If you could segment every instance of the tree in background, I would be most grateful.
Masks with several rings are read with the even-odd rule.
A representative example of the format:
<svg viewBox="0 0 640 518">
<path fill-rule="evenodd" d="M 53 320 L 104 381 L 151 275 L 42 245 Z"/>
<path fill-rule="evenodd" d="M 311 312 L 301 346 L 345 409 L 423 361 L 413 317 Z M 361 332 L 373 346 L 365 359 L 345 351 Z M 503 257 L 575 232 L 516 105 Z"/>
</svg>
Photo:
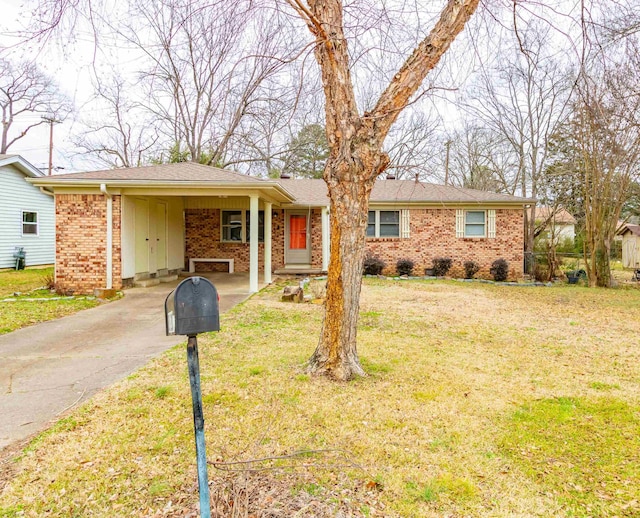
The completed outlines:
<svg viewBox="0 0 640 518">
<path fill-rule="evenodd" d="M 498 134 L 485 127 L 466 124 L 464 128 L 447 136 L 450 155 L 447 174 L 449 184 L 467 188 L 514 194 L 517 187 L 512 174 L 513 170 L 517 168 L 517 164 L 508 141 Z"/>
<path fill-rule="evenodd" d="M 304 126 L 290 142 L 288 148 L 288 154 L 287 167 L 283 172 L 290 173 L 292 177 L 304 178 L 322 178 L 323 173 L 329 154 L 325 128 L 319 124 L 309 124 Z"/>
<path fill-rule="evenodd" d="M 155 117 L 162 132 L 169 141 L 184 143 L 191 160 L 202 163 L 204 154 L 208 156 L 207 164 L 224 164 L 227 152 L 242 121 L 260 101 L 265 92 L 261 87 L 271 77 L 277 74 L 290 59 L 287 43 L 288 34 L 265 9 L 257 13 L 251 1 L 228 2 L 224 1 L 202 2 L 187 0 L 135 0 L 133 24 L 114 28 L 130 42 L 146 54 L 149 65 L 140 73 L 148 89 L 146 107 Z M 144 30 L 140 26 L 140 20 L 144 21 Z"/>
<path fill-rule="evenodd" d="M 592 77 L 583 76 L 572 124 L 575 129 L 584 194 L 585 228 L 584 255 L 590 286 L 610 287 L 612 281 L 610 265 L 611 246 L 622 210 L 634 181 L 638 179 L 640 160 L 640 98 L 632 71 L 625 67 L 617 70 L 616 76 L 606 73 L 594 81 Z"/>
<path fill-rule="evenodd" d="M 135 88 L 115 73 L 110 80 L 101 81 L 94 85 L 95 91 L 94 100 L 102 116 L 95 119 L 96 105 L 91 112 L 92 119 L 88 117 L 82 122 L 86 129 L 75 136 L 74 143 L 83 153 L 95 156 L 108 167 L 137 167 L 145 164 L 156 151 L 159 138 L 156 121 L 150 117 L 139 100 L 131 99 L 130 94 Z"/>
<path fill-rule="evenodd" d="M 390 130 L 386 140 L 384 148 L 390 160 L 387 172 L 392 174 L 398 179 L 413 179 L 418 178 L 424 181 L 437 181 L 436 173 L 434 165 L 440 149 L 434 143 L 437 139 L 437 130 L 440 120 L 429 113 L 417 110 L 410 113 L 404 112 L 400 115 L 398 120 Z"/>
<path fill-rule="evenodd" d="M 2 113 L 2 127 L 0 137 L 0 154 L 6 154 L 11 146 L 27 135 L 30 130 L 43 124 L 48 124 L 52 121 L 62 121 L 71 111 L 71 104 L 59 91 L 54 81 L 44 73 L 33 62 L 23 62 L 15 63 L 0 57 L 0 109 Z M 23 118 L 28 118 L 29 122 L 22 123 Z M 18 126 L 17 134 L 13 131 Z"/>
<path fill-rule="evenodd" d="M 519 194 L 524 197 L 537 198 L 546 166 L 548 141 L 566 116 L 573 80 L 568 63 L 569 57 L 558 52 L 548 43 L 554 34 L 551 24 L 541 21 L 528 21 L 523 28 L 518 25 L 514 3 L 515 31 L 509 35 L 510 49 L 501 55 L 492 67 L 483 67 L 470 99 L 466 104 L 466 110 L 474 116 L 474 123 L 488 128 L 503 141 L 509 143 L 514 159 L 514 164 L 511 182 L 518 187 Z M 525 213 L 525 252 L 533 252 L 535 233 L 535 207 Z"/>
<path fill-rule="evenodd" d="M 629 221 L 636 224 L 640 223 L 640 182 L 636 180 L 631 183 L 627 199 L 621 211 L 621 216 L 625 221 Z"/>
<path fill-rule="evenodd" d="M 612 283 L 610 265 L 611 246 L 623 208 L 629 199 L 634 184 L 640 177 L 640 95 L 636 88 L 636 77 L 633 65 L 629 63 L 625 66 L 619 64 L 613 68 L 594 67 L 581 75 L 569 119 L 554 138 L 550 154 L 552 159 L 547 174 L 553 197 L 572 212 L 581 225 L 583 234 L 583 252 L 590 286 L 610 287 Z"/>
</svg>

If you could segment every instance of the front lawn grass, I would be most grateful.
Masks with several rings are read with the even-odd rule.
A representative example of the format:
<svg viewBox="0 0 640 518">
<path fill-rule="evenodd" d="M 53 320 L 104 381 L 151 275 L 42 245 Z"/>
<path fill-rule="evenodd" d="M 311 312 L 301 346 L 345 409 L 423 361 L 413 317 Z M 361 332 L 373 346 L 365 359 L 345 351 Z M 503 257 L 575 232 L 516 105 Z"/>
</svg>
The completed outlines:
<svg viewBox="0 0 640 518">
<path fill-rule="evenodd" d="M 14 302 L 0 302 L 0 334 L 4 334 L 25 327 L 41 322 L 55 319 L 75 313 L 83 309 L 94 307 L 100 303 L 95 299 L 78 298 L 80 299 L 57 300 L 45 301 L 23 301 L 19 299 Z"/>
<path fill-rule="evenodd" d="M 43 269 L 10 270 L 0 271 L 0 299 L 15 298 L 15 301 L 7 302 L 0 302 L 0 335 L 37 323 L 62 317 L 97 305 L 99 301 L 86 298 L 54 300 L 24 300 L 29 299 L 57 298 L 58 296 L 46 289 L 37 289 L 46 286 L 53 273 L 53 268 L 41 268 Z M 16 297 L 12 297 L 16 292 L 21 293 Z"/>
<path fill-rule="evenodd" d="M 46 286 L 49 278 L 53 276 L 54 270 L 52 266 L 45 268 L 31 268 L 23 270 L 4 270 L 0 271 L 0 298 L 4 298 L 13 295 L 14 292 L 28 292 L 32 290 Z"/>
<path fill-rule="evenodd" d="M 640 516 L 640 354 L 637 343 L 638 290 L 604 290 L 575 287 L 532 288 L 435 281 L 388 281 L 366 279 L 362 294 L 359 351 L 369 376 L 346 384 L 311 378 L 301 368 L 316 346 L 322 315 L 322 306 L 279 302 L 281 287 L 264 291 L 222 317 L 222 332 L 199 336 L 201 370 L 209 470 L 215 516 L 251 515 L 260 516 L 382 516 L 387 517 Z M 182 344 L 72 413 L 54 430 L 41 436 L 13 462 L 0 497 L 0 516 L 184 516 L 197 509 L 196 473 L 190 397 L 185 348 Z"/>
</svg>

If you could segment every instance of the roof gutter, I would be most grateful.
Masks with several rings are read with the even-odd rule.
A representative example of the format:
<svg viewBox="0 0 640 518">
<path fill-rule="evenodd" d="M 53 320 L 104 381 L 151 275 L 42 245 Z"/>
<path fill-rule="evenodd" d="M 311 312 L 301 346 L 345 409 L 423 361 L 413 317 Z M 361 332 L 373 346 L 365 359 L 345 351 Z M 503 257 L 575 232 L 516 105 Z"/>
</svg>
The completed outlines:
<svg viewBox="0 0 640 518">
<path fill-rule="evenodd" d="M 294 201 L 295 197 L 285 188 L 278 183 L 265 181 L 255 182 L 218 182 L 188 181 L 153 180 L 95 179 L 69 179 L 50 177 L 42 177 L 38 178 L 27 178 L 28 182 L 38 186 L 54 188 L 64 188 L 95 187 L 104 185 L 107 180 L 111 188 L 145 188 L 174 189 L 187 188 L 231 190 L 251 189 L 264 190 L 273 190 L 282 198 L 290 202 Z"/>
<path fill-rule="evenodd" d="M 113 289 L 113 197 L 108 191 L 105 183 L 100 183 L 100 190 L 106 197 L 107 209 L 106 220 L 107 218 L 106 226 L 107 224 L 106 233 L 106 289 Z"/>
</svg>

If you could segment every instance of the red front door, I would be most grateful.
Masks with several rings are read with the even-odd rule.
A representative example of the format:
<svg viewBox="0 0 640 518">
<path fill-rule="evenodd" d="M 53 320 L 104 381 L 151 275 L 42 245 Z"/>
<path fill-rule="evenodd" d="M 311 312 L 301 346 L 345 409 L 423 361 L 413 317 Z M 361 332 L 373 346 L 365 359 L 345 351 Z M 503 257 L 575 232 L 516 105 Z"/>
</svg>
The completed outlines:
<svg viewBox="0 0 640 518">
<path fill-rule="evenodd" d="M 287 226 L 286 253 L 285 260 L 286 264 L 309 264 L 310 260 L 310 243 L 309 220 L 307 212 L 287 212 L 286 220 Z"/>
</svg>

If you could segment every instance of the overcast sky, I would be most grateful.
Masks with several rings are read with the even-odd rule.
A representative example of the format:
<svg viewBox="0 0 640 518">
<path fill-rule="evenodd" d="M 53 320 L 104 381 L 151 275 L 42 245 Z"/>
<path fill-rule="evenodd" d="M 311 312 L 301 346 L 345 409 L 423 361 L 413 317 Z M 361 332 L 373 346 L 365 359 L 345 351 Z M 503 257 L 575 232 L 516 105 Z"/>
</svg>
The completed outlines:
<svg viewBox="0 0 640 518">
<path fill-rule="evenodd" d="M 53 165 L 61 173 L 71 172 L 96 168 L 96 162 L 75 153 L 75 149 L 70 137 L 71 132 L 78 130 L 78 124 L 74 119 L 90 112 L 93 108 L 89 104 L 93 91 L 91 81 L 92 71 L 114 66 L 122 59 L 122 52 L 105 42 L 97 52 L 90 32 L 75 31 L 75 41 L 66 43 L 56 40 L 41 49 L 29 49 L 27 45 L 16 46 L 10 56 L 17 58 L 22 53 L 26 59 L 36 58 L 37 65 L 55 80 L 64 94 L 72 101 L 77 113 L 71 115 L 64 122 L 54 125 L 54 140 Z M 11 146 L 9 153 L 18 154 L 37 167 L 46 170 L 49 162 L 49 125 L 42 125 L 31 130 L 28 135 Z M 24 25 L 24 20 L 29 19 L 30 13 L 20 0 L 0 0 L 0 47 L 5 48 L 14 45 L 22 40 L 10 35 Z M 29 124 L 40 119 L 40 116 L 28 116 L 21 119 L 11 133 L 16 134 L 20 124 Z"/>
<path fill-rule="evenodd" d="M 55 79 L 61 90 L 73 103 L 76 113 L 69 116 L 64 122 L 54 125 L 54 139 L 53 166 L 60 172 L 70 172 L 104 167 L 95 160 L 76 154 L 71 135 L 81 130 L 82 126 L 78 121 L 90 117 L 99 120 L 100 114 L 91 100 L 93 92 L 92 79 L 103 73 L 105 77 L 113 70 L 117 69 L 119 73 L 126 75 L 128 69 L 132 72 L 138 70 L 136 63 L 139 59 L 135 51 L 124 48 L 122 42 L 111 43 L 102 37 L 97 48 L 89 27 L 84 29 L 76 27 L 72 32 L 75 41 L 63 42 L 58 38 L 54 38 L 43 48 L 28 49 L 29 45 L 22 43 L 8 56 L 15 60 L 22 53 L 25 59 L 34 59 L 41 69 Z M 11 146 L 9 153 L 19 154 L 37 167 L 44 169 L 48 168 L 49 154 L 49 125 L 42 125 L 31 130 L 27 136 Z M 24 26 L 31 17 L 30 9 L 23 7 L 24 2 L 17 0 L 0 0 L 0 47 L 11 47 L 22 40 L 10 35 Z M 41 118 L 32 115 L 16 122 L 11 133 L 16 134 L 21 125 L 25 126 Z"/>
<path fill-rule="evenodd" d="M 97 48 L 89 28 L 76 27 L 72 32 L 74 41 L 65 42 L 56 37 L 43 49 L 29 50 L 27 45 L 20 46 L 27 59 L 34 59 L 42 69 L 56 80 L 62 90 L 73 102 L 76 112 L 63 122 L 54 126 L 54 145 L 53 160 L 54 168 L 65 168 L 59 172 L 68 172 L 99 168 L 98 162 L 77 154 L 69 136 L 83 127 L 76 120 L 89 117 L 99 121 L 102 115 L 90 101 L 93 93 L 92 78 L 101 75 L 106 76 L 114 69 L 125 75 L 140 69 L 138 53 L 123 46 L 123 42 L 113 43 L 102 37 Z M 44 169 L 48 167 L 49 147 L 49 125 L 43 125 L 30 131 L 29 135 L 12 146 L 8 152 L 21 155 L 37 167 Z M 16 43 L 18 39 L 8 36 L 31 18 L 30 10 L 23 8 L 21 0 L 0 0 L 0 46 L 6 47 Z M 449 83 L 455 86 L 465 84 L 465 73 L 451 72 L 451 67 L 458 64 L 454 61 L 449 63 L 449 70 L 455 79 Z M 452 120 L 454 110 L 448 105 L 440 116 Z M 34 116 L 21 122 L 25 124 L 40 119 Z M 462 62 L 469 66 L 471 61 L 468 54 Z M 454 92 L 439 94 L 453 98 Z M 464 34 L 460 39 L 466 39 Z"/>
</svg>

